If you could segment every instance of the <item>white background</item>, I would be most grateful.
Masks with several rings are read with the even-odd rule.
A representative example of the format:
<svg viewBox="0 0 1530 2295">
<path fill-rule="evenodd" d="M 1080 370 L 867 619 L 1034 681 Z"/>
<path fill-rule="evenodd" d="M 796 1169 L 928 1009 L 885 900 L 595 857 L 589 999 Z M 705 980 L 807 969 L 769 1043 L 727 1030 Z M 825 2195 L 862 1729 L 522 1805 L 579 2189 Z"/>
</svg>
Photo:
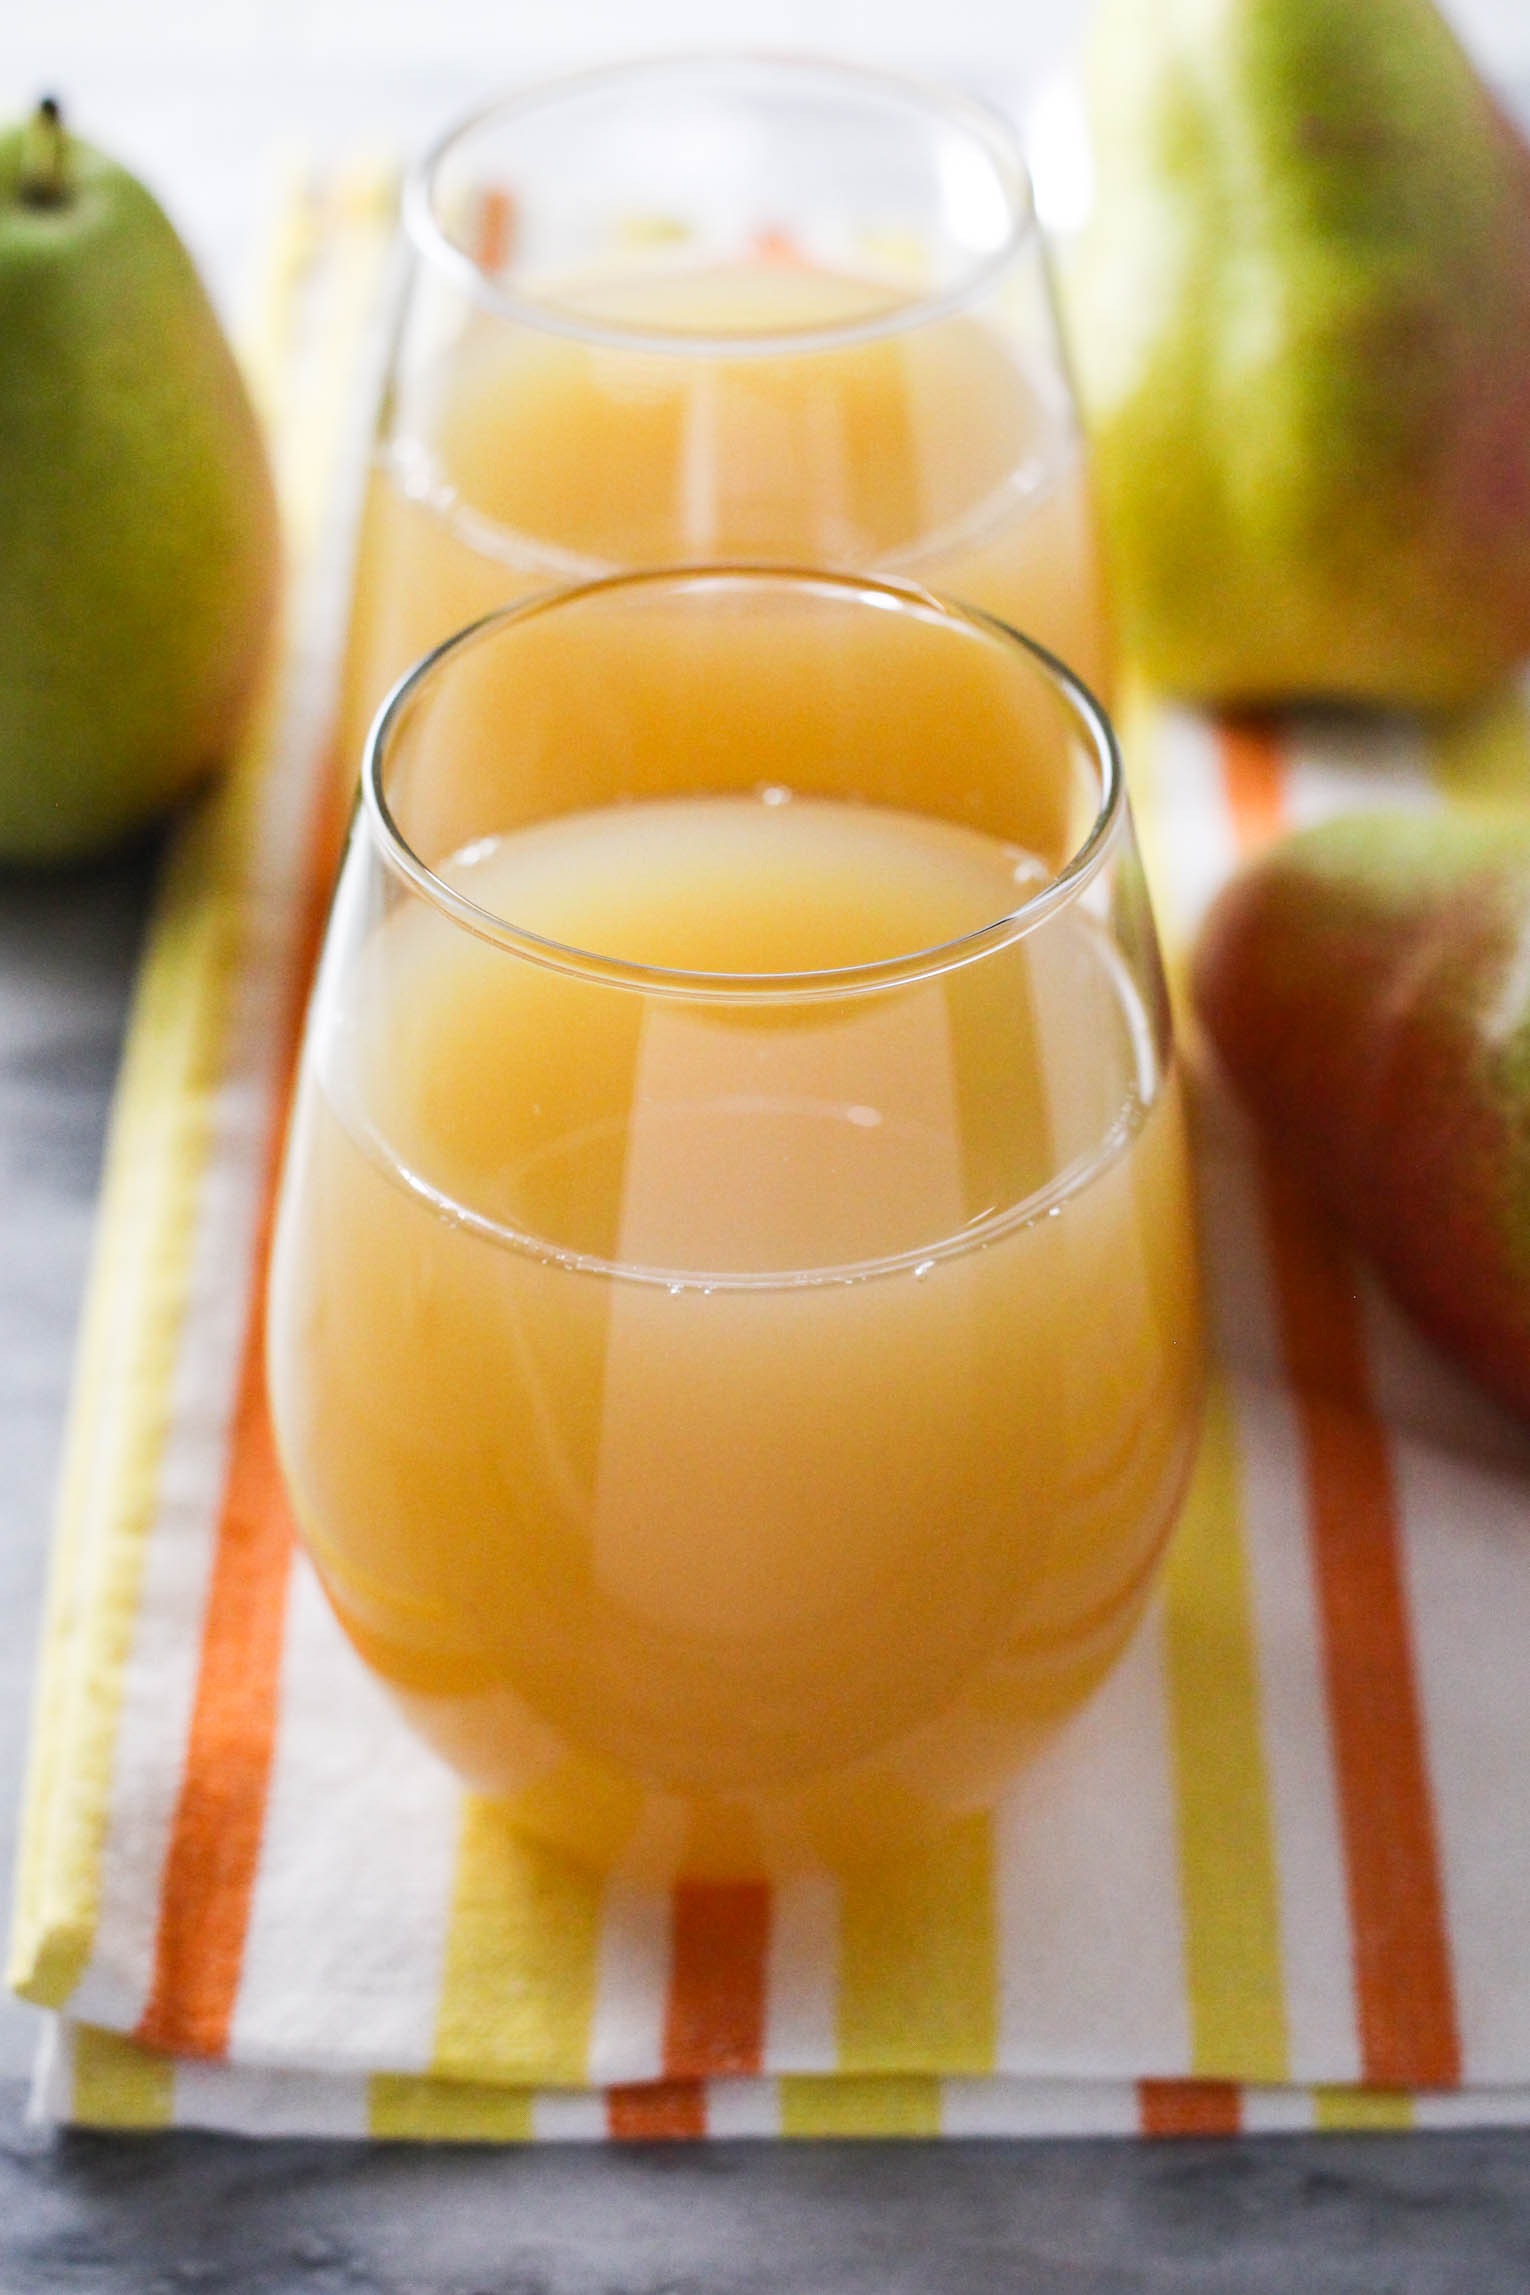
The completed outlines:
<svg viewBox="0 0 1530 2295">
<path fill-rule="evenodd" d="M 135 167 L 159 192 L 223 298 L 230 297 L 277 150 L 410 152 L 465 105 L 518 79 L 613 56 L 688 46 L 784 46 L 951 75 L 1011 106 L 1071 56 L 1087 16 L 1087 0 L 0 0 L 0 120 L 24 111 L 44 89 L 60 93 L 81 131 Z M 1444 0 L 1444 7 L 1484 71 L 1530 96 L 1530 0 Z M 1335 7 L 1368 6 L 1371 0 L 1330 0 Z"/>
</svg>

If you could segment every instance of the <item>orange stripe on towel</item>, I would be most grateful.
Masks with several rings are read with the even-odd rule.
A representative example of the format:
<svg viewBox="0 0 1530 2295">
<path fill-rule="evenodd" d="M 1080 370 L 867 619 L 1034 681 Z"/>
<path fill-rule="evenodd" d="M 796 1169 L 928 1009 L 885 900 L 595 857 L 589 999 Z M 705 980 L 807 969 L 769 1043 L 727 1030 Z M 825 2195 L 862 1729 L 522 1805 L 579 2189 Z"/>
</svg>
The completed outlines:
<svg viewBox="0 0 1530 2295">
<path fill-rule="evenodd" d="M 678 2080 L 759 2074 L 763 2061 L 766 2001 L 766 1963 L 770 1924 L 770 1890 L 761 1884 L 686 1885 L 674 1895 L 672 1967 L 666 2014 L 664 2060 L 667 2077 Z"/>
<path fill-rule="evenodd" d="M 705 2088 L 699 2081 L 663 2081 L 611 2087 L 607 2094 L 607 2127 L 612 2138 L 623 2141 L 672 2141 L 705 2137 L 707 2128 Z"/>
<path fill-rule="evenodd" d="M 254 1251 L 254 1277 L 185 1764 L 164 1872 L 151 1989 L 135 2037 L 158 2050 L 220 2056 L 228 2046 L 258 1865 L 278 1722 L 280 1670 L 294 1534 L 268 1413 L 265 1372 L 265 1276 L 302 1020 L 332 879 L 340 776 L 327 760 L 311 831 L 307 906 L 283 1031 L 282 1086 L 269 1152 Z"/>
<path fill-rule="evenodd" d="M 1385 1432 L 1371 1409 L 1361 1313 L 1353 1274 L 1282 1174 L 1270 1172 L 1265 1189 L 1286 1358 L 1293 1378 L 1308 1482 L 1313 1554 L 1345 1845 L 1363 2080 L 1373 2087 L 1451 2087 L 1460 2079 L 1460 2052 L 1452 1971 L 1423 1726 L 1417 1690 L 1393 1483 Z"/>
<path fill-rule="evenodd" d="M 240 1387 L 232 1463 L 219 1530 L 187 1756 L 163 1880 L 152 1989 L 136 2037 L 160 2050 L 219 2056 L 227 2046 L 259 1853 L 276 1728 L 278 1684 L 292 1537 L 264 1403 L 263 1312 L 257 1307 L 247 1339 Z"/>
<path fill-rule="evenodd" d="M 1241 856 L 1248 858 L 1273 839 L 1286 825 L 1284 764 L 1276 731 L 1267 720 L 1247 718 L 1221 722 L 1218 741 L 1224 787 Z"/>
<path fill-rule="evenodd" d="M 1145 2080 L 1139 2083 L 1138 2103 L 1141 2132 L 1147 2137 L 1228 2136 L 1242 2132 L 1241 2091 L 1230 2082 L 1203 2080 Z"/>
<path fill-rule="evenodd" d="M 1271 1163 L 1264 1174 L 1265 1210 L 1283 1353 L 1293 1389 L 1307 1484 L 1311 1546 L 1345 1858 L 1363 2080 L 1372 2087 L 1455 2086 L 1460 2076 L 1460 2050 L 1447 1926 L 1387 1434 L 1374 1409 L 1357 1281 L 1346 1256 L 1286 1176 Z M 1221 732 L 1224 784 L 1242 850 L 1256 852 L 1285 824 L 1282 758 L 1273 728 L 1246 723 Z"/>
<path fill-rule="evenodd" d="M 617 2086 L 607 2092 L 607 2124 L 612 2138 L 628 2141 L 675 2140 L 704 2137 L 707 2132 L 707 2078 L 757 2076 L 763 2064 L 771 1893 L 763 1884 L 686 1884 L 677 1887 L 672 1898 L 672 1949 L 664 2037 L 664 2079 Z"/>
</svg>

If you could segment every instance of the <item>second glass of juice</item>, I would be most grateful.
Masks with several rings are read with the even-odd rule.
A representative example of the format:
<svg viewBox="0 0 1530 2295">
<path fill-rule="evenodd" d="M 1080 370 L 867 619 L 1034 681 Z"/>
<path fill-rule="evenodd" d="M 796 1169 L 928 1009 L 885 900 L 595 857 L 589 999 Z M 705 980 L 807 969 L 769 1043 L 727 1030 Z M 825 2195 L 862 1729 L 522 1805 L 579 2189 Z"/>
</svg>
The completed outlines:
<svg viewBox="0 0 1530 2295">
<path fill-rule="evenodd" d="M 276 1432 L 301 1531 L 347 1633 L 417 1726 L 475 1787 L 513 1801 L 520 1823 L 583 1857 L 650 1876 L 764 1874 L 885 1855 L 994 1796 L 1020 1760 L 1101 1680 L 1139 1617 L 1186 1481 L 1199 1408 L 1200 1346 L 1185 1136 L 1152 924 L 1109 725 L 1079 683 L 1023 637 L 908 586 L 765 568 L 617 577 L 506 609 L 443 647 L 400 687 L 375 731 L 309 1022 L 270 1279 L 270 1370 Z"/>
<path fill-rule="evenodd" d="M 360 549 L 342 754 L 354 760 L 385 691 L 427 649 L 497 604 L 551 584 L 649 565 L 760 559 L 891 573 L 974 603 L 1035 634 L 1098 692 L 1109 694 L 1109 641 L 1085 461 L 1025 170 L 1006 125 L 977 104 L 898 80 L 796 58 L 655 60 L 594 73 L 512 97 L 458 128 L 416 170 L 405 197 L 412 266 L 385 393 Z"/>
</svg>

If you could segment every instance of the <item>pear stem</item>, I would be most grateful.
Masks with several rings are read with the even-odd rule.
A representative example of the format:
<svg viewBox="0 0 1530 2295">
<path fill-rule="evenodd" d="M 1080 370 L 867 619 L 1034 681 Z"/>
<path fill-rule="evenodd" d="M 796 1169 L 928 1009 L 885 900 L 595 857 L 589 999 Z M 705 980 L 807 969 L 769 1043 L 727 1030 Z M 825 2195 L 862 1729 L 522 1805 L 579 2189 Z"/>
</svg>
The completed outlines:
<svg viewBox="0 0 1530 2295">
<path fill-rule="evenodd" d="M 43 97 L 25 131 L 17 189 L 21 202 L 34 207 L 57 207 L 66 201 L 71 191 L 68 140 L 59 103 L 52 95 Z"/>
</svg>

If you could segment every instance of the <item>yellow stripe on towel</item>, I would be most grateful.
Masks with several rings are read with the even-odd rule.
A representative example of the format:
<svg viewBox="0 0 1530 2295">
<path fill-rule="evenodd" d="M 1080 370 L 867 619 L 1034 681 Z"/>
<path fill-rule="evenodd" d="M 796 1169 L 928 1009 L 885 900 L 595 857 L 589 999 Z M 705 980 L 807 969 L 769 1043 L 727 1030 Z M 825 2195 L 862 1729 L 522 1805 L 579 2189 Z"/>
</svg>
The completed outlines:
<svg viewBox="0 0 1530 2295">
<path fill-rule="evenodd" d="M 429 2078 L 375 2075 L 368 2086 L 368 2132 L 377 2139 L 485 2142 L 525 2142 L 534 2136 L 532 2095 L 525 2089 Z"/>
<path fill-rule="evenodd" d="M 782 2135 L 795 2138 L 935 2137 L 941 2133 L 941 2091 L 938 2079 L 921 2077 L 865 2077 L 796 2075 L 780 2080 L 780 2122 Z"/>
<path fill-rule="evenodd" d="M 1314 2126 L 1323 2132 L 1393 2132 L 1410 2130 L 1416 2123 L 1412 2095 L 1402 2091 L 1348 2087 L 1319 2087 L 1313 2091 Z"/>
<path fill-rule="evenodd" d="M 174 2063 L 117 2034 L 84 2024 L 70 2028 L 72 2117 L 81 2125 L 124 2130 L 156 2130 L 172 2125 L 174 2108 Z"/>
<path fill-rule="evenodd" d="M 916 2063 L 931 2073 L 977 2074 L 993 2069 L 998 2036 L 997 1909 L 992 1826 L 988 1816 L 979 1814 L 943 1832 L 929 1848 L 846 1882 L 842 1902 L 838 2034 L 840 2066 L 845 2074 L 897 2073 Z"/>
<path fill-rule="evenodd" d="M 523 2067 L 526 2080 L 549 2085 L 577 2084 L 586 2078 L 596 1990 L 603 1890 L 598 1878 L 518 1837 L 505 1808 L 470 1797 L 464 1801 L 436 2031 L 435 2072 L 467 2080 L 499 2064 Z"/>
<path fill-rule="evenodd" d="M 1208 1396 L 1205 1433 L 1194 1481 L 1170 1551 L 1166 1584 L 1165 1643 L 1175 1766 L 1192 2070 L 1200 2078 L 1280 2083 L 1290 2076 L 1275 1845 L 1259 1704 L 1256 1642 L 1241 1518 L 1240 1472 L 1231 1402 L 1224 1381 L 1216 1379 Z"/>
</svg>

